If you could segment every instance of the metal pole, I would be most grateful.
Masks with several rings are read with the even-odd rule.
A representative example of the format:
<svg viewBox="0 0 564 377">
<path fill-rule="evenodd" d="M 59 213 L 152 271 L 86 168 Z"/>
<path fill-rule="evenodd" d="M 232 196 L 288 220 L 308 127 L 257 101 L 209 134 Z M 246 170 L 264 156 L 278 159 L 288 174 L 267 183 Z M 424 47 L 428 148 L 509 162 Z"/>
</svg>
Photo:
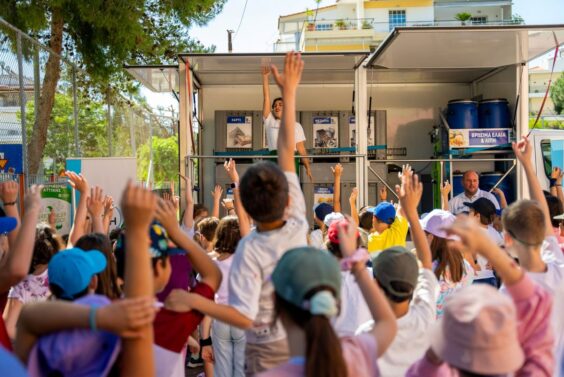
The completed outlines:
<svg viewBox="0 0 564 377">
<path fill-rule="evenodd" d="M 24 177 L 24 186 L 28 187 L 27 186 L 28 180 L 27 172 L 28 174 L 27 147 L 27 141 L 26 118 L 26 98 L 24 88 L 23 60 L 22 47 L 21 34 L 17 33 L 16 41 L 17 47 L 18 70 L 19 90 L 20 107 L 21 115 L 21 122 L 22 144 L 22 165 Z"/>
<path fill-rule="evenodd" d="M 390 186 L 387 183 L 371 166 L 368 166 L 368 168 L 372 173 L 376 175 L 376 176 L 387 188 L 387 189 L 391 191 L 396 198 L 396 199 L 400 199 L 399 198 L 394 189 Z"/>
<path fill-rule="evenodd" d="M 232 38 L 232 34 L 235 32 L 232 30 L 227 30 L 228 38 L 228 52 L 231 53 L 233 52 Z"/>
<path fill-rule="evenodd" d="M 517 164 L 516 165 L 516 161 L 513 161 L 513 165 L 507 171 L 497 182 L 489 191 L 490 193 L 495 189 L 496 189 L 501 182 L 511 173 L 511 171 L 515 169 Z"/>
<path fill-rule="evenodd" d="M 110 158 L 113 154 L 112 141 L 112 128 L 111 113 L 110 92 L 110 88 L 108 88 L 107 91 L 107 123 L 108 131 L 107 129 L 108 137 L 108 151 Z"/>
<path fill-rule="evenodd" d="M 77 157 L 81 156 L 79 141 L 78 130 L 78 111 L 77 92 L 76 69 L 72 66 L 73 94 L 73 109 L 74 131 L 74 136 L 75 152 Z"/>
</svg>

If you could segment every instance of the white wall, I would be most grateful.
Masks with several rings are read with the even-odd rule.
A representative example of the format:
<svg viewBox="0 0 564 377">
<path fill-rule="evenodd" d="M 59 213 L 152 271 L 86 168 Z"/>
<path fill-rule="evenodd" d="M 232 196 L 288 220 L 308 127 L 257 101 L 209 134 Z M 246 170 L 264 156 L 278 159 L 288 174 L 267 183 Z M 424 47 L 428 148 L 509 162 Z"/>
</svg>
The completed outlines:
<svg viewBox="0 0 564 377">
<path fill-rule="evenodd" d="M 474 17 L 487 17 L 488 22 L 502 21 L 504 19 L 511 18 L 511 14 L 507 15 L 502 13 L 502 7 L 467 7 L 462 6 L 458 7 L 435 7 L 435 21 L 451 21 L 456 20 L 456 14 L 464 12 L 470 13 Z"/>
</svg>

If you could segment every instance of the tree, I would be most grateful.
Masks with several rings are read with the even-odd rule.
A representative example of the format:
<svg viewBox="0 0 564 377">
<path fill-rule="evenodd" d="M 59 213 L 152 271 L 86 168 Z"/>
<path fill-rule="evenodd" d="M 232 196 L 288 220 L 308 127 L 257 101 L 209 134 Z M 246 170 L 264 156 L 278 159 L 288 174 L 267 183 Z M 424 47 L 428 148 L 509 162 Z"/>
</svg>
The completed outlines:
<svg viewBox="0 0 564 377">
<path fill-rule="evenodd" d="M 125 80 L 122 68 L 123 64 L 161 64 L 173 62 L 178 51 L 190 51 L 202 49 L 202 45 L 188 37 L 188 27 L 193 24 L 203 25 L 218 13 L 226 0 L 173 0 L 169 1 L 151 0 L 108 1 L 98 0 L 79 1 L 67 0 L 26 1 L 16 0 L 0 0 L 0 7 L 4 19 L 25 32 L 47 43 L 56 54 L 49 54 L 45 67 L 41 93 L 39 100 L 37 116 L 34 120 L 33 130 L 28 145 L 28 173 L 35 174 L 38 170 L 47 140 L 49 123 L 55 100 L 57 84 L 61 74 L 61 63 L 58 54 L 68 56 L 75 60 L 81 68 L 86 70 L 93 86 L 103 87 L 110 82 L 123 84 L 121 89 L 131 85 Z M 15 37 L 13 33 L 8 33 L 11 38 Z M 13 39 L 12 46 L 16 46 Z"/>
<path fill-rule="evenodd" d="M 152 137 L 153 159 L 153 163 L 152 167 L 154 180 L 153 184 L 158 187 L 163 185 L 165 182 L 176 181 L 177 177 L 179 156 L 178 141 L 176 134 L 175 136 L 164 138 L 156 136 Z M 149 173 L 150 149 L 149 142 L 139 148 L 137 156 L 138 164 L 138 180 L 146 180 Z"/>
<path fill-rule="evenodd" d="M 551 98 L 554 104 L 554 109 L 557 114 L 562 114 L 564 107 L 564 73 L 562 73 L 558 79 L 554 83 L 551 88 L 550 93 Z"/>
<path fill-rule="evenodd" d="M 463 26 L 464 24 L 465 26 L 466 21 L 470 20 L 472 17 L 473 16 L 469 13 L 465 12 L 462 12 L 455 15 L 455 19 L 461 21 Z"/>
</svg>

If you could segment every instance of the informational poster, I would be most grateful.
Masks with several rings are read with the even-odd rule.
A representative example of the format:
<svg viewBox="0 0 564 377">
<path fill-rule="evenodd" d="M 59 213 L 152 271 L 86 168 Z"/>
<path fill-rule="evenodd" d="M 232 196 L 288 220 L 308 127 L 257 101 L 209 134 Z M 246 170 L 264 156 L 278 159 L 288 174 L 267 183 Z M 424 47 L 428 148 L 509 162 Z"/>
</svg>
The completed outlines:
<svg viewBox="0 0 564 377">
<path fill-rule="evenodd" d="M 356 121 L 355 116 L 349 116 L 349 138 L 351 147 L 356 147 L 357 143 L 356 132 Z M 367 144 L 369 146 L 375 145 L 374 140 L 375 120 L 374 116 L 370 116 L 370 124 L 368 125 L 367 132 L 368 137 Z"/>
<path fill-rule="evenodd" d="M 327 203 L 333 205 L 333 189 L 332 187 L 322 186 L 315 186 L 314 189 L 314 205 L 316 205 L 322 203 Z"/>
<path fill-rule="evenodd" d="M 449 142 L 450 148 L 487 147 L 493 147 L 509 143 L 511 141 L 512 133 L 512 129 L 450 129 L 449 134 Z"/>
<path fill-rule="evenodd" d="M 23 172 L 22 151 L 22 144 L 0 144 L 0 172 L 3 173 L 16 174 L 20 174 Z"/>
<path fill-rule="evenodd" d="M 227 116 L 227 124 L 226 131 L 227 129 L 226 146 L 228 148 L 237 148 L 252 149 L 252 116 Z"/>
<path fill-rule="evenodd" d="M 58 234 L 63 235 L 70 233 L 71 221 L 72 190 L 65 184 L 57 184 L 55 185 L 45 185 L 41 193 L 43 207 L 40 216 L 40 221 L 42 222 L 49 223 L 49 216 L 53 211 L 55 218 L 55 227 Z"/>
<path fill-rule="evenodd" d="M 313 116 L 313 130 L 314 148 L 334 148 L 338 147 L 338 117 L 328 116 Z"/>
</svg>

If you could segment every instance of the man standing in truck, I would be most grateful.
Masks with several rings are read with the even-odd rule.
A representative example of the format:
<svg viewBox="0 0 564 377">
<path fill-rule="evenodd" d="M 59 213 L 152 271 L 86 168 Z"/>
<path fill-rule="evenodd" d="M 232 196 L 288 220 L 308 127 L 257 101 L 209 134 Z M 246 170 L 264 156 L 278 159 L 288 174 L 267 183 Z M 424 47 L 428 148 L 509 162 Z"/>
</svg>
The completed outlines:
<svg viewBox="0 0 564 377">
<path fill-rule="evenodd" d="M 464 173 L 462 181 L 464 191 L 458 195 L 452 198 L 449 202 L 449 211 L 456 215 L 466 212 L 467 214 L 470 210 L 464 203 L 468 202 L 472 203 L 480 198 L 485 198 L 491 201 L 495 206 L 498 211 L 500 208 L 498 201 L 494 195 L 486 191 L 479 189 L 479 176 L 477 172 L 472 170 L 469 170 Z"/>
</svg>

